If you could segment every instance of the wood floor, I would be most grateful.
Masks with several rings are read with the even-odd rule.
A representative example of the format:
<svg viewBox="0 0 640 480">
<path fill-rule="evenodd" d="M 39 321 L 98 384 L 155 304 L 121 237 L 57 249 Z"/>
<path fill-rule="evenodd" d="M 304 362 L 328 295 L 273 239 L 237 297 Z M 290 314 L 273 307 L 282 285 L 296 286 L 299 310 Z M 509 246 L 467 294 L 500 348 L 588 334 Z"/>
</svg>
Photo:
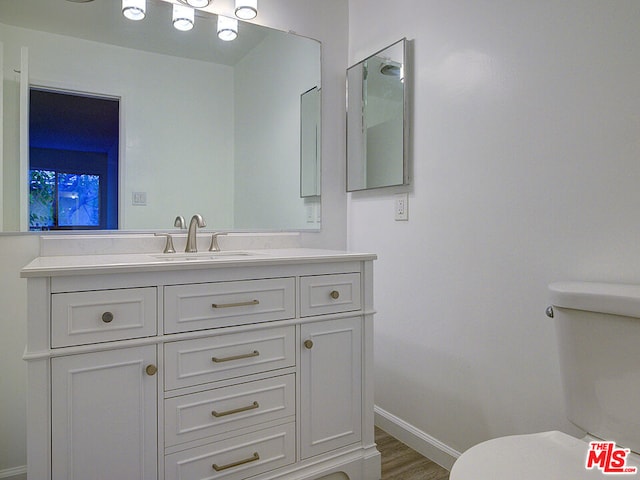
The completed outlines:
<svg viewBox="0 0 640 480">
<path fill-rule="evenodd" d="M 375 440 L 382 457 L 382 480 L 449 480 L 449 472 L 435 463 L 419 454 L 380 429 L 376 427 L 375 434 Z"/>
</svg>

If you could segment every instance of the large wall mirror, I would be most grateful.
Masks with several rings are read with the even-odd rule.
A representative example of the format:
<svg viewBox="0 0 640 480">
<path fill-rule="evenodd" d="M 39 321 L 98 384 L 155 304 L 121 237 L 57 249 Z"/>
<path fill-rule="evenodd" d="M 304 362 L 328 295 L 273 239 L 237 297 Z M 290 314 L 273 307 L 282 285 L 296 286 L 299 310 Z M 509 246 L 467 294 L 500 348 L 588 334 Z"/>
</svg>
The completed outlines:
<svg viewBox="0 0 640 480">
<path fill-rule="evenodd" d="M 318 41 L 240 21 L 237 39 L 227 43 L 216 36 L 217 15 L 196 10 L 195 27 L 186 33 L 172 28 L 172 4 L 162 0 L 147 0 L 147 17 L 137 23 L 123 18 L 120 0 L 69 1 L 59 0 L 1 0 L 0 5 L 0 64 L 4 76 L 0 88 L 2 117 L 0 163 L 0 232 L 66 229 L 75 221 L 95 229 L 154 230 L 172 228 L 175 215 L 203 214 L 209 228 L 241 231 L 254 230 L 319 230 L 319 219 L 307 214 L 320 203 L 319 190 L 302 197 L 301 94 L 315 90 L 314 103 L 318 102 L 321 89 L 321 46 Z M 41 100 L 51 94 L 71 96 L 71 103 L 98 101 L 98 109 L 81 107 L 76 114 L 66 116 L 66 99 Z M 77 194 L 82 171 L 83 192 L 101 188 L 116 196 L 109 201 L 94 193 Z M 109 212 L 93 215 L 79 211 L 78 204 L 97 206 Z M 87 170 L 90 154 L 102 154 L 104 166 Z M 65 169 L 51 168 L 52 158 L 68 158 Z M 312 172 L 319 172 L 319 148 L 313 164 Z M 50 209 L 41 206 L 53 197 L 56 205 Z M 106 126 L 106 116 L 117 119 L 115 126 Z M 46 185 L 34 190 L 36 180 Z"/>
<path fill-rule="evenodd" d="M 407 40 L 403 39 L 347 69 L 347 191 L 354 191 L 391 186 L 405 185 L 409 183 L 408 161 L 409 127 L 408 97 L 409 90 Z"/>
</svg>

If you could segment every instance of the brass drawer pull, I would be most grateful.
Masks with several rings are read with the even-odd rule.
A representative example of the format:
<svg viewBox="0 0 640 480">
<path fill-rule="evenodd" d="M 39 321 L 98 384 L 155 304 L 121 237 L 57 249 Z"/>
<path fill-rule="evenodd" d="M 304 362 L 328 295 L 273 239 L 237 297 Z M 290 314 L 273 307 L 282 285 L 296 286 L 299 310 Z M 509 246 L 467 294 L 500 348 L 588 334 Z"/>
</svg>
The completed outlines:
<svg viewBox="0 0 640 480">
<path fill-rule="evenodd" d="M 259 408 L 259 404 L 256 400 L 251 405 L 234 409 L 221 412 L 212 411 L 212 415 L 217 418 L 235 414 Z"/>
<path fill-rule="evenodd" d="M 220 363 L 237 360 L 248 358 L 255 357 L 260 355 L 259 351 L 255 350 L 254 351 L 250 353 L 237 355 L 233 356 L 220 358 L 218 357 L 212 357 L 212 361 L 215 363 Z"/>
<path fill-rule="evenodd" d="M 148 365 L 145 370 L 147 374 L 147 375 L 152 376 L 156 374 L 158 370 L 156 366 L 151 364 L 152 365 Z"/>
<path fill-rule="evenodd" d="M 107 311 L 102 314 L 101 318 L 104 323 L 110 323 L 112 320 L 113 322 L 114 317 L 113 313 Z"/>
<path fill-rule="evenodd" d="M 238 466 L 252 462 L 260 460 L 260 455 L 256 452 L 254 452 L 253 456 L 247 459 L 242 460 L 225 465 L 220 466 L 214 463 L 211 467 L 217 472 L 225 470 Z"/>
<path fill-rule="evenodd" d="M 257 305 L 259 304 L 259 300 L 255 299 L 250 301 L 244 302 L 233 303 L 223 304 L 215 304 L 217 303 L 212 304 L 212 308 L 216 309 L 221 308 L 230 308 L 246 306 Z"/>
<path fill-rule="evenodd" d="M 334 290 L 330 292 L 330 295 L 332 299 L 338 299 L 340 295 L 340 293 L 336 290 Z"/>
<path fill-rule="evenodd" d="M 305 340 L 303 344 L 304 344 L 305 348 L 310 349 L 312 349 L 314 344 L 312 340 L 308 339 L 309 340 Z"/>
</svg>

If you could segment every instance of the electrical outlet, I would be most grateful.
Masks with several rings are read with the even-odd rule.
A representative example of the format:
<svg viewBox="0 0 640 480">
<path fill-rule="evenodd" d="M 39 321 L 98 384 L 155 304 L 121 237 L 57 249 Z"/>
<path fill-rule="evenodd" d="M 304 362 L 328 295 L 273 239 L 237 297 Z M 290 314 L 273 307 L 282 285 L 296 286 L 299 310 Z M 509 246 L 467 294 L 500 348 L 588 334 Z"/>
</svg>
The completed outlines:
<svg viewBox="0 0 640 480">
<path fill-rule="evenodd" d="M 306 206 L 306 222 L 309 223 L 314 223 L 316 215 L 315 210 L 315 206 L 312 204 L 310 204 Z"/>
<path fill-rule="evenodd" d="M 408 195 L 409 194 L 405 193 L 395 195 L 395 221 L 408 221 Z"/>
<path fill-rule="evenodd" d="M 319 202 L 314 202 L 306 205 L 306 222 L 310 224 L 316 223 L 320 223 L 321 219 L 321 206 Z"/>
</svg>

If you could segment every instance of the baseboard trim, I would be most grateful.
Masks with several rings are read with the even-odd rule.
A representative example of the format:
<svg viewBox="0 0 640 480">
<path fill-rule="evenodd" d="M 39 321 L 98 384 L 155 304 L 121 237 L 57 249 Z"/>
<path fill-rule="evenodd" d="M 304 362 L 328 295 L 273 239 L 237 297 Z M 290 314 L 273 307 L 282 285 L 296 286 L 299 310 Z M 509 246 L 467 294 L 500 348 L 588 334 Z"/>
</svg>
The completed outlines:
<svg viewBox="0 0 640 480">
<path fill-rule="evenodd" d="M 0 479 L 21 480 L 27 480 L 27 466 L 20 466 L 12 468 L 3 470 L 0 471 Z"/>
<path fill-rule="evenodd" d="M 447 445 L 392 414 L 377 406 L 374 407 L 375 424 L 383 430 L 407 445 L 419 453 L 446 469 L 450 471 L 454 462 L 462 454 Z"/>
</svg>

